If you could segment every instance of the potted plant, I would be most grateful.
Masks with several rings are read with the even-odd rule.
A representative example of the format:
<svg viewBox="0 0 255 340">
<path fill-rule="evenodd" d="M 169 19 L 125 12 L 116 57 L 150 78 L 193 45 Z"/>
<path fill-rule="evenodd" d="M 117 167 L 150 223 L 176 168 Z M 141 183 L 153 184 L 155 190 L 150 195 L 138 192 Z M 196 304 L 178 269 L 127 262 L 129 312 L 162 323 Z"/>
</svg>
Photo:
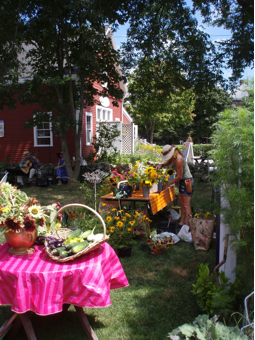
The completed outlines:
<svg viewBox="0 0 255 340">
<path fill-rule="evenodd" d="M 38 235 L 46 234 L 48 228 L 50 231 L 50 221 L 52 216 L 51 213 L 55 214 L 57 210 L 53 205 L 45 207 L 40 206 L 37 200 L 33 197 L 28 197 L 25 192 L 20 190 L 8 183 L 2 183 L 0 186 L 0 225 L 3 229 L 6 240 L 11 247 L 9 250 L 9 254 L 21 255 L 34 252 L 34 248 L 30 248 L 35 241 Z"/>
<path fill-rule="evenodd" d="M 196 250 L 207 250 L 211 247 L 210 246 L 213 236 L 214 227 L 215 221 L 215 216 L 212 212 L 206 211 L 208 212 L 204 213 L 199 209 L 198 208 L 198 213 L 195 214 L 193 218 L 192 216 L 189 221 L 191 232 L 193 243 Z"/>
<path fill-rule="evenodd" d="M 132 247 L 135 242 L 134 237 L 136 235 L 135 228 L 138 226 L 140 213 L 136 212 L 127 212 L 113 208 L 112 210 L 108 211 L 104 217 L 106 226 L 106 231 L 110 236 L 108 243 L 110 244 L 120 257 L 126 257 L 131 255 L 131 251 Z"/>
</svg>

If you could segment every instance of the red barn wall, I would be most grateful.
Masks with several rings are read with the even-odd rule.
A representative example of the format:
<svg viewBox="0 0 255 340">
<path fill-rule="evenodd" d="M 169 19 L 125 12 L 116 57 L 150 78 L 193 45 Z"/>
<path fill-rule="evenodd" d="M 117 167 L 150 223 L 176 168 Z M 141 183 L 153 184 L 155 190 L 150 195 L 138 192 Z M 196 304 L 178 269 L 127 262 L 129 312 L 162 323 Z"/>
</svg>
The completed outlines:
<svg viewBox="0 0 255 340">
<path fill-rule="evenodd" d="M 56 137 L 53 133 L 53 146 L 47 147 L 34 147 L 34 139 L 33 128 L 25 130 L 23 125 L 28 119 L 32 117 L 32 113 L 37 109 L 41 109 L 38 104 L 28 104 L 23 106 L 18 103 L 16 105 L 16 109 L 9 110 L 8 108 L 4 108 L 4 110 L 0 111 L 0 120 L 4 120 L 4 137 L 0 137 L 0 162 L 4 161 L 8 155 L 11 155 L 10 159 L 10 163 L 19 163 L 23 158 L 23 152 L 28 149 L 33 155 L 38 151 L 40 151 L 37 156 L 41 163 L 57 163 L 58 159 L 56 153 L 61 151 L 61 144 L 60 137 Z M 75 156 L 75 151 L 73 135 L 72 131 L 67 133 L 67 140 L 70 156 L 71 157 Z"/>
</svg>

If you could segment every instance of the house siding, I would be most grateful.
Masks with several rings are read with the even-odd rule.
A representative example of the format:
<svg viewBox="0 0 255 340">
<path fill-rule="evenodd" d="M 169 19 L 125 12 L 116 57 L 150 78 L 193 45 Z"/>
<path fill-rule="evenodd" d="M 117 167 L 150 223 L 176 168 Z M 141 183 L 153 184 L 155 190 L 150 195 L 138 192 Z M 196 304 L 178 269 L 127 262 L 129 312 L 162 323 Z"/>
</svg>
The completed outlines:
<svg viewBox="0 0 255 340">
<path fill-rule="evenodd" d="M 33 111 L 41 109 L 38 104 L 28 104 L 23 106 L 18 103 L 16 105 L 16 109 L 12 109 L 4 108 L 4 110 L 0 111 L 0 120 L 4 120 L 4 137 L 0 137 L 0 162 L 4 161 L 8 155 L 11 155 L 10 159 L 10 163 L 20 163 L 24 157 L 23 152 L 28 149 L 33 155 L 38 151 L 40 152 L 37 156 L 41 163 L 50 163 L 54 164 L 58 162 L 58 159 L 56 153 L 61 151 L 61 144 L 60 137 L 58 137 L 53 134 L 53 146 L 34 146 L 34 135 L 33 128 L 27 129 L 25 130 L 23 126 L 28 119 L 32 117 Z M 75 151 L 74 140 L 72 130 L 67 133 L 67 141 L 70 157 L 75 156 Z"/>
</svg>

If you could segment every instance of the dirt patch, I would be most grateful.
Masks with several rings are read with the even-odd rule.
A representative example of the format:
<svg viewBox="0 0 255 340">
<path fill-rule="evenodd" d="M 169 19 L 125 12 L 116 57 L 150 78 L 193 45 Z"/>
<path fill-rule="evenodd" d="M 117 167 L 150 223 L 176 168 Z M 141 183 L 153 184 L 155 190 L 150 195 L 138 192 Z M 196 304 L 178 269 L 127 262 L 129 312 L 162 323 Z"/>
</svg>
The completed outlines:
<svg viewBox="0 0 255 340">
<path fill-rule="evenodd" d="M 171 268 L 172 273 L 176 276 L 179 276 L 183 277 L 188 275 L 188 270 L 181 268 Z"/>
</svg>

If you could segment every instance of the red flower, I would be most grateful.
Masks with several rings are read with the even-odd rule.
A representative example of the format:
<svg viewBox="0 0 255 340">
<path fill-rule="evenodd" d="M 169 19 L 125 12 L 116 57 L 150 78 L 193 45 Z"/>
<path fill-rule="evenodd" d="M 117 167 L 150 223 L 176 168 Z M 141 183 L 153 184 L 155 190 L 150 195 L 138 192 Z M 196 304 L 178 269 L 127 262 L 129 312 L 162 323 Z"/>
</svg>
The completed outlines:
<svg viewBox="0 0 255 340">
<path fill-rule="evenodd" d="M 28 232 L 34 232 L 32 231 L 36 230 L 36 225 L 35 220 L 32 219 L 28 216 L 27 215 L 24 219 L 24 223 L 23 221 L 25 231 Z"/>
<path fill-rule="evenodd" d="M 42 228 L 43 227 L 45 223 L 45 219 L 43 217 L 39 220 L 39 224 Z"/>
<path fill-rule="evenodd" d="M 21 224 L 21 222 L 20 221 L 16 221 L 15 218 L 7 217 L 5 222 L 5 226 L 10 229 L 11 229 L 16 232 L 17 231 L 21 230 L 22 229 Z"/>
</svg>

